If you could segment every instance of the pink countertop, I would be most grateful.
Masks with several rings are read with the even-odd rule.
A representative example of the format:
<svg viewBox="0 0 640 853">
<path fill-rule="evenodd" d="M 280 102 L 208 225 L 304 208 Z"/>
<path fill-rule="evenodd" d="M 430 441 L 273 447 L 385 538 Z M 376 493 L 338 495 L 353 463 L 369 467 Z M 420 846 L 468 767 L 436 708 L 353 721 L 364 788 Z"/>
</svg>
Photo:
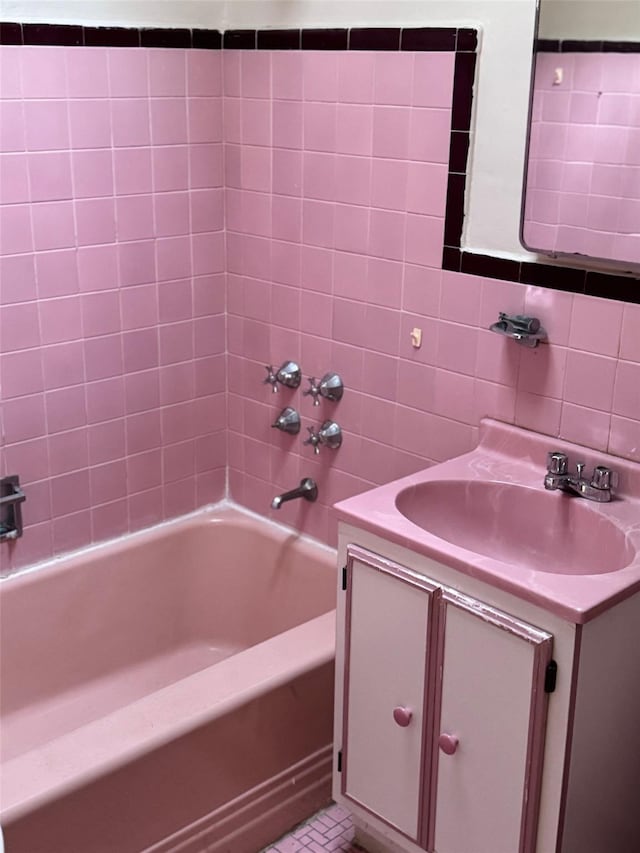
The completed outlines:
<svg viewBox="0 0 640 853">
<path fill-rule="evenodd" d="M 335 504 L 337 519 L 366 530 L 508 592 L 579 625 L 640 589 L 640 465 L 623 459 L 488 419 L 482 421 L 479 446 L 469 453 Z M 547 451 L 560 450 L 569 455 L 570 470 L 575 470 L 575 461 L 585 461 L 587 473 L 596 465 L 608 465 L 619 477 L 610 503 L 598 503 L 556 491 L 544 491 Z M 403 491 L 403 506 L 420 505 L 421 493 L 437 503 L 420 511 L 421 519 L 440 535 L 427 531 L 403 515 L 396 506 L 396 497 Z M 466 548 L 456 544 L 456 524 L 463 525 Z M 461 495 L 467 502 L 467 508 L 451 499 Z M 472 550 L 473 541 L 478 543 L 478 550 Z"/>
</svg>

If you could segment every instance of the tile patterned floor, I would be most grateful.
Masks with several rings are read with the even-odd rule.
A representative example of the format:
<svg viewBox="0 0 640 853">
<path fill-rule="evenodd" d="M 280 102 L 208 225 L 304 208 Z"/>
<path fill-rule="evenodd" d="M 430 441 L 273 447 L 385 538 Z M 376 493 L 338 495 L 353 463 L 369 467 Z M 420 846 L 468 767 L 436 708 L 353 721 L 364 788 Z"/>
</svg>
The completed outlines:
<svg viewBox="0 0 640 853">
<path fill-rule="evenodd" d="M 364 853 L 363 849 L 355 845 L 352 840 L 354 832 L 350 814 L 339 805 L 333 805 L 315 815 L 305 823 L 264 850 L 263 853 L 300 853 L 307 850 L 313 853 Z"/>
</svg>

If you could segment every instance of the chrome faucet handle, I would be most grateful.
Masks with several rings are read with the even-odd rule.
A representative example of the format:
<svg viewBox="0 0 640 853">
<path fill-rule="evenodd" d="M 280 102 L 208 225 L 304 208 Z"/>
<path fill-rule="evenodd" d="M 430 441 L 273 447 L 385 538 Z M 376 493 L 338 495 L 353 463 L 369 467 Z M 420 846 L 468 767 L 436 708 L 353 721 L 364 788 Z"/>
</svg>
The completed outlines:
<svg viewBox="0 0 640 853">
<path fill-rule="evenodd" d="M 547 469 L 548 473 L 561 476 L 567 474 L 568 470 L 568 455 L 559 451 L 550 451 L 547 456 Z"/>
<path fill-rule="evenodd" d="M 303 392 L 303 396 L 313 396 L 313 406 L 319 406 L 320 402 L 319 397 L 321 393 L 320 383 L 313 376 L 307 378 L 311 386 Z"/>
<path fill-rule="evenodd" d="M 263 380 L 263 384 L 271 384 L 273 393 L 277 393 L 278 389 L 277 385 L 278 383 L 278 378 L 276 374 L 272 365 L 264 365 L 267 372 L 267 377 Z"/>
<path fill-rule="evenodd" d="M 319 446 L 321 441 L 320 436 L 320 432 L 315 432 L 313 427 L 307 427 L 307 431 L 309 432 L 309 437 L 303 441 L 303 445 L 311 445 L 315 454 L 318 455 L 320 452 L 320 448 Z"/>
<path fill-rule="evenodd" d="M 342 398 L 344 391 L 344 385 L 340 375 L 334 372 L 328 372 L 321 378 L 319 386 L 319 393 L 326 399 L 337 403 Z"/>
<path fill-rule="evenodd" d="M 581 480 L 583 479 L 583 474 L 586 463 L 582 461 L 576 463 L 576 467 L 577 475 L 578 479 Z"/>
<path fill-rule="evenodd" d="M 295 361 L 287 360 L 281 365 L 276 374 L 276 380 L 286 387 L 295 388 L 299 387 L 302 376 L 300 367 Z"/>
<path fill-rule="evenodd" d="M 281 411 L 276 419 L 272 424 L 272 428 L 276 428 L 283 432 L 292 435 L 298 434 L 300 430 L 300 417 L 298 412 L 291 407 L 286 407 Z"/>
<path fill-rule="evenodd" d="M 595 466 L 591 482 L 591 487 L 602 490 L 610 490 L 613 485 L 614 485 L 616 477 L 614 472 L 606 466 Z"/>
</svg>

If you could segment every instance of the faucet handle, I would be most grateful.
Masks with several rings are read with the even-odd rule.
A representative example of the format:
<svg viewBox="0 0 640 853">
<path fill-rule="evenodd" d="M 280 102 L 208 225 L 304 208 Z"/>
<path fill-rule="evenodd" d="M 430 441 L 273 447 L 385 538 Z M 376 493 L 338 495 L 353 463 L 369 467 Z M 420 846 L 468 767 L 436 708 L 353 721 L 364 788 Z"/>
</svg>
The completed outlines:
<svg viewBox="0 0 640 853">
<path fill-rule="evenodd" d="M 577 476 L 580 481 L 583 477 L 583 474 L 586 463 L 582 461 L 578 462 L 576 462 L 576 466 Z"/>
<path fill-rule="evenodd" d="M 314 406 L 319 406 L 320 402 L 319 397 L 321 393 L 321 388 L 319 383 L 314 376 L 307 378 L 311 386 L 303 392 L 303 396 L 312 396 Z"/>
<path fill-rule="evenodd" d="M 593 488 L 604 490 L 610 490 L 615 481 L 615 474 L 612 470 L 605 466 L 595 466 L 593 474 L 591 484 Z"/>
<path fill-rule="evenodd" d="M 550 451 L 547 456 L 547 469 L 548 473 L 558 475 L 566 475 L 568 471 L 568 459 L 567 454 L 559 451 Z"/>
<path fill-rule="evenodd" d="M 263 384 L 271 384 L 273 393 L 277 393 L 278 389 L 278 379 L 277 375 L 274 371 L 273 365 L 264 365 L 267 372 L 267 377 L 263 380 Z"/>
<path fill-rule="evenodd" d="M 303 441 L 303 445 L 311 445 L 313 448 L 313 450 L 316 455 L 320 453 L 320 447 L 319 447 L 321 440 L 320 431 L 316 432 L 313 427 L 307 427 L 307 431 L 309 432 L 309 437 Z"/>
</svg>

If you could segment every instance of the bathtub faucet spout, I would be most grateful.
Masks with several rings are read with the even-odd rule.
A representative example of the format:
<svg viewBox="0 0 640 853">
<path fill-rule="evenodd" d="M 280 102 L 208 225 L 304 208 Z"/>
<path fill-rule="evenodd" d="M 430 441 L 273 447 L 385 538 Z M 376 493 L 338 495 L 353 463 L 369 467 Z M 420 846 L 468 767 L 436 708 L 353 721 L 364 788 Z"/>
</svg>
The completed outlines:
<svg viewBox="0 0 640 853">
<path fill-rule="evenodd" d="M 271 503 L 271 508 L 275 509 L 279 509 L 284 502 L 299 498 L 303 498 L 308 501 L 313 502 L 318 498 L 318 490 L 317 485 L 313 479 L 309 478 L 305 478 L 301 480 L 299 487 L 274 497 Z"/>
</svg>

